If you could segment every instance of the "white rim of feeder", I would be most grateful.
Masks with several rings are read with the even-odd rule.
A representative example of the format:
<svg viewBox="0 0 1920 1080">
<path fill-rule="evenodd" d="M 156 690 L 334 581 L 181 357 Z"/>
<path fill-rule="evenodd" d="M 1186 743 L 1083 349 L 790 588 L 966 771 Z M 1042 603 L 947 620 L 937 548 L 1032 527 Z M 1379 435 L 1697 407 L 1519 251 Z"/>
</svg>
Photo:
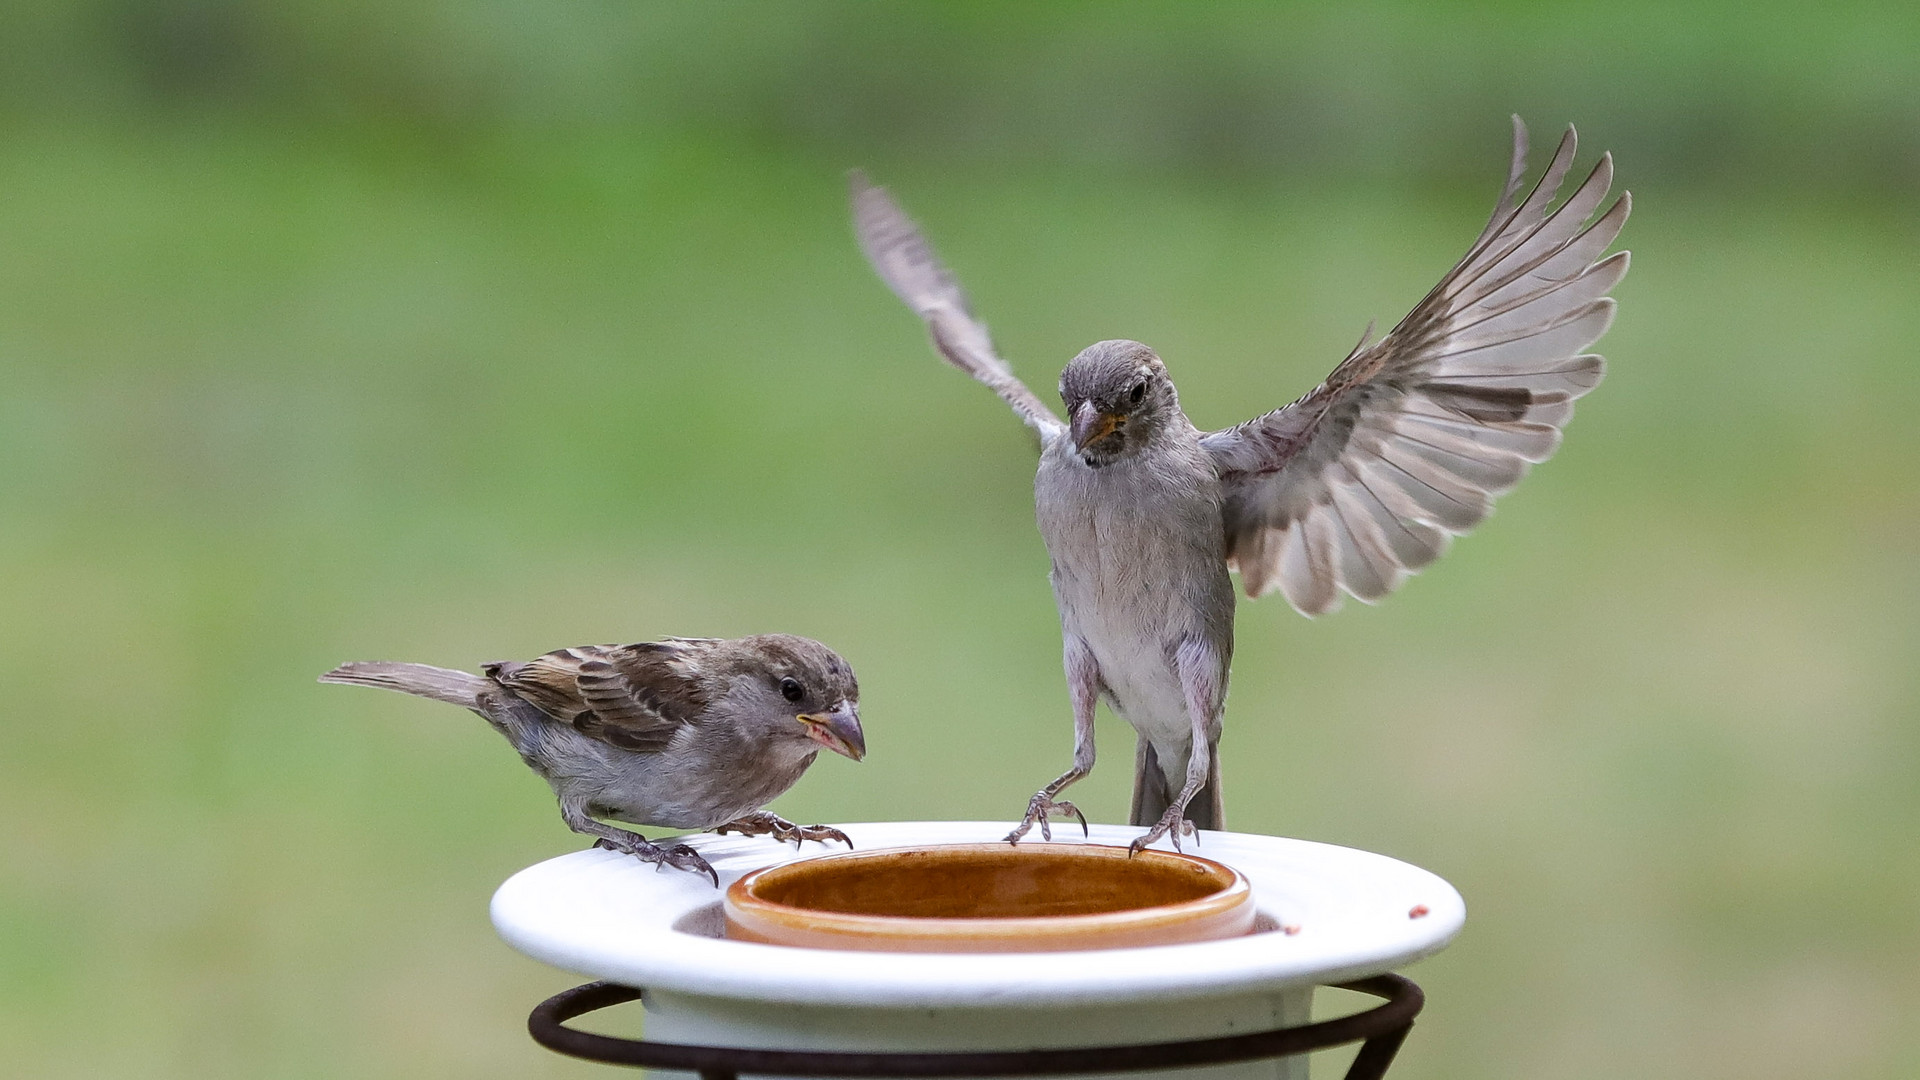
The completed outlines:
<svg viewBox="0 0 1920 1080">
<path fill-rule="evenodd" d="M 563 969 L 626 985 L 698 995 L 823 1006 L 1059 1006 L 1158 998 L 1199 998 L 1348 981 L 1396 969 L 1445 948 L 1465 923 L 1465 901 L 1446 881 L 1427 871 L 1383 855 L 1323 843 L 1253 834 L 1204 831 L 1187 850 L 1233 866 L 1250 879 L 1264 932 L 1225 940 L 1149 947 L 1068 952 L 947 954 L 835 951 L 725 940 L 720 900 L 726 887 L 752 869 L 845 848 L 808 842 L 801 851 L 769 839 L 706 834 L 676 839 L 697 848 L 720 875 L 719 890 L 703 875 L 656 867 L 619 853 L 591 848 L 536 864 L 506 880 L 493 897 L 490 916 L 503 939 L 523 953 Z M 860 850 L 999 840 L 1011 826 L 1006 822 L 889 822 L 838 825 Z M 1097 824 L 1084 842 L 1076 825 L 1056 826 L 1054 843 L 1128 844 L 1141 829 Z"/>
</svg>

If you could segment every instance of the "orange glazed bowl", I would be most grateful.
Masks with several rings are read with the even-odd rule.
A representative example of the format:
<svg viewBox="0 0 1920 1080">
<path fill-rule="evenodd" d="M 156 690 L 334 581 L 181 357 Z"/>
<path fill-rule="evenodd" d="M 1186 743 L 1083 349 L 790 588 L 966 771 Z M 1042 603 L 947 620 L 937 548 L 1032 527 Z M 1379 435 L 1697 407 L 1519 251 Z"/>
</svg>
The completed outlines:
<svg viewBox="0 0 1920 1080">
<path fill-rule="evenodd" d="M 1248 880 L 1232 867 L 1194 856 L 1150 850 L 1131 856 L 1127 847 L 1082 844 L 1027 844 L 990 843 L 845 852 L 771 866 L 748 873 L 728 887 L 723 904 L 729 939 L 823 949 L 907 952 L 1038 952 L 1122 948 L 1184 943 L 1241 936 L 1253 931 L 1256 913 Z"/>
</svg>

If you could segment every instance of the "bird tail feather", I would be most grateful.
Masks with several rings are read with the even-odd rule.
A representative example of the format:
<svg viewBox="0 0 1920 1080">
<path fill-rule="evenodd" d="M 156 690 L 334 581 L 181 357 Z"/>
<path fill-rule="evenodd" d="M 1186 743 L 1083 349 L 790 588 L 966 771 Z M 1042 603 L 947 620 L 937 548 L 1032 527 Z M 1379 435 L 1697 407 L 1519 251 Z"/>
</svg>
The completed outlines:
<svg viewBox="0 0 1920 1080">
<path fill-rule="evenodd" d="M 1135 826 L 1151 826 L 1157 823 L 1178 796 L 1178 788 L 1170 784 L 1150 742 L 1142 737 L 1137 744 L 1136 765 L 1130 823 Z M 1210 755 L 1209 775 L 1205 783 L 1186 807 L 1185 816 L 1196 828 L 1217 830 L 1225 827 L 1217 744 Z"/>
<path fill-rule="evenodd" d="M 491 685 L 486 679 L 466 672 L 413 663 L 389 662 L 354 662 L 341 665 L 319 677 L 319 682 L 376 687 L 440 701 L 475 710 L 480 708 L 479 694 Z"/>
</svg>

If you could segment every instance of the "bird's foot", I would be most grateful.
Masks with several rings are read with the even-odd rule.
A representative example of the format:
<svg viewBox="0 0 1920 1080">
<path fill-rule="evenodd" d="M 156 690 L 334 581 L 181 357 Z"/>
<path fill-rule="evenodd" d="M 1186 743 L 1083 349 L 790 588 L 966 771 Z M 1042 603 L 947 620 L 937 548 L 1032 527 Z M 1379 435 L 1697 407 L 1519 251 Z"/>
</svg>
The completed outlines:
<svg viewBox="0 0 1920 1080">
<path fill-rule="evenodd" d="M 1044 840 L 1051 841 L 1050 818 L 1055 816 L 1076 818 L 1083 829 L 1083 834 L 1091 835 L 1084 814 L 1070 801 L 1056 799 L 1047 790 L 1041 790 L 1031 799 L 1027 810 L 1020 824 L 1003 839 L 1010 844 L 1017 844 L 1037 823 Z"/>
<path fill-rule="evenodd" d="M 799 825 L 766 811 L 758 811 L 718 826 L 713 831 L 717 834 L 737 833 L 747 836 L 769 835 L 781 842 L 791 841 L 797 849 L 807 840 L 824 843 L 830 840 L 845 844 L 850 850 L 854 846 L 848 836 L 840 830 L 824 825 Z"/>
<path fill-rule="evenodd" d="M 1175 806 L 1169 808 L 1163 816 L 1155 825 L 1129 845 L 1129 857 L 1147 849 L 1150 845 L 1163 837 L 1169 838 L 1175 850 L 1180 852 L 1182 836 L 1194 837 L 1197 846 L 1197 828 L 1185 818 L 1182 808 Z"/>
<path fill-rule="evenodd" d="M 717 889 L 718 885 L 717 871 L 693 848 L 685 843 L 665 848 L 654 844 L 637 834 L 627 833 L 623 839 L 603 837 L 595 841 L 594 847 L 621 852 L 654 864 L 657 870 L 671 868 L 708 875 Z"/>
</svg>

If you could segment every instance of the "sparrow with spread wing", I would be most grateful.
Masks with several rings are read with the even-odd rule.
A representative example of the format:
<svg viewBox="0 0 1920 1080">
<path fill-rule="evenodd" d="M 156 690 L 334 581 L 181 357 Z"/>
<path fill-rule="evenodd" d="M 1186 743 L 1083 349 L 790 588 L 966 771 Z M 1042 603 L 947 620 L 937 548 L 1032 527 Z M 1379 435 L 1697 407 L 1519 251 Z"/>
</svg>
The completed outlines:
<svg viewBox="0 0 1920 1080">
<path fill-rule="evenodd" d="M 1604 360 L 1584 351 L 1608 329 L 1616 304 L 1607 295 L 1628 268 L 1626 251 L 1602 258 L 1630 212 L 1625 193 L 1595 217 L 1611 186 L 1612 160 L 1606 155 L 1556 209 L 1552 204 L 1574 158 L 1576 138 L 1569 127 L 1539 182 L 1522 198 L 1527 149 L 1526 129 L 1516 116 L 1510 174 L 1491 219 L 1465 256 L 1389 334 L 1371 344 L 1365 337 L 1319 386 L 1291 404 L 1225 430 L 1203 433 L 1188 420 L 1160 357 L 1138 341 L 1112 340 L 1090 345 L 1066 366 L 1058 386 L 1068 417 L 1063 422 L 1012 374 L 951 274 L 888 193 L 853 174 L 852 206 L 859 243 L 883 281 L 925 321 L 939 355 L 995 391 L 1040 438 L 1036 518 L 1050 556 L 1075 730 L 1073 767 L 1033 796 L 1010 843 L 1055 815 L 1085 816 L 1059 795 L 1094 767 L 1094 705 L 1102 696 L 1138 733 L 1131 823 L 1150 827 L 1133 846 L 1222 825 L 1218 743 L 1233 647 L 1235 597 L 1228 571 L 1236 568 L 1250 597 L 1277 589 L 1304 615 L 1333 611 L 1344 592 L 1369 603 L 1385 595 L 1487 516 L 1493 500 L 1556 450 L 1576 400 L 1600 382 Z"/>
<path fill-rule="evenodd" d="M 661 848 L 633 832 L 605 824 L 600 817 L 637 825 L 775 836 L 779 840 L 849 841 L 842 831 L 822 826 L 798 826 L 760 808 L 795 784 L 822 747 L 859 761 L 866 751 L 857 711 L 858 687 L 851 667 L 831 649 L 811 639 L 775 634 L 733 639 L 670 638 L 657 642 L 560 649 L 529 661 L 488 663 L 484 676 L 412 663 L 366 662 L 344 664 L 320 677 L 321 682 L 374 686 L 459 705 L 484 717 L 553 788 L 566 825 L 605 846 L 659 864 L 718 876 L 691 846 Z"/>
</svg>

